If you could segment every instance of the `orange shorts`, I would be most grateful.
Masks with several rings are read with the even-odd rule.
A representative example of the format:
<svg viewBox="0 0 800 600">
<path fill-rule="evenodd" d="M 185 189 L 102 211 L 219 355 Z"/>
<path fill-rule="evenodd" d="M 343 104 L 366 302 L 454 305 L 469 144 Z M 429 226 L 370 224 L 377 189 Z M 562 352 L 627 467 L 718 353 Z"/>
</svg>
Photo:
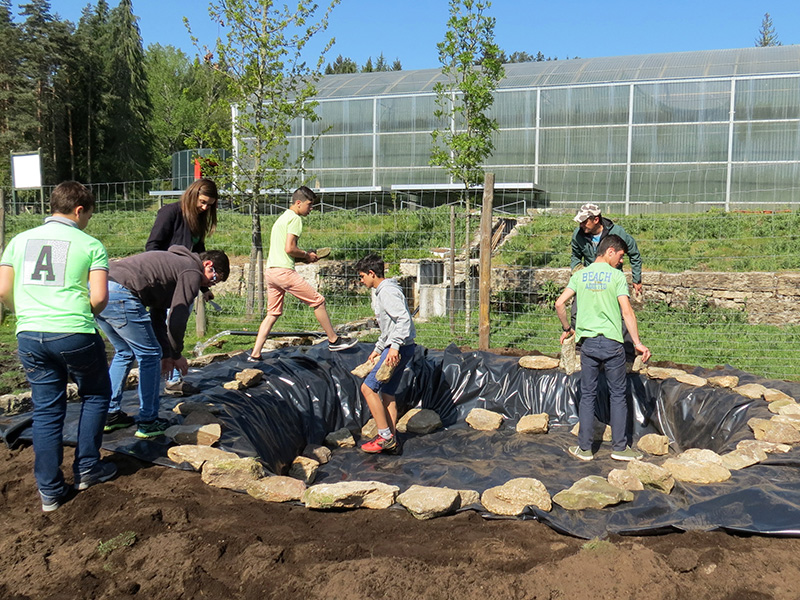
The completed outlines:
<svg viewBox="0 0 800 600">
<path fill-rule="evenodd" d="M 282 314 L 285 294 L 288 292 L 304 303 L 315 309 L 325 302 L 325 298 L 320 294 L 304 279 L 293 269 L 275 267 L 266 269 L 265 280 L 267 291 L 267 315 L 278 316 Z"/>
</svg>

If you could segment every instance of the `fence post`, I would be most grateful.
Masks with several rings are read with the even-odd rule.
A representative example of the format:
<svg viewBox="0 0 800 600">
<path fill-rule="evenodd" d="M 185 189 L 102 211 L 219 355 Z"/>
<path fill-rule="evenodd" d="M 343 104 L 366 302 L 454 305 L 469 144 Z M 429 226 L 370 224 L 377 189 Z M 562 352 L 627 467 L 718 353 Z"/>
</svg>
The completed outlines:
<svg viewBox="0 0 800 600">
<path fill-rule="evenodd" d="M 206 336 L 207 326 L 206 303 L 202 291 L 199 292 L 195 303 L 196 325 L 196 334 L 198 338 L 203 338 Z"/>
<path fill-rule="evenodd" d="M 480 234 L 479 300 L 479 349 L 485 351 L 490 348 L 490 315 L 491 281 L 492 223 L 492 216 L 494 185 L 494 173 L 485 173 L 483 199 L 481 211 Z"/>
<path fill-rule="evenodd" d="M 450 291 L 449 306 L 448 308 L 451 334 L 451 338 L 455 338 L 455 250 L 455 208 L 452 204 L 450 207 L 450 246 L 449 250 L 450 264 Z"/>
</svg>

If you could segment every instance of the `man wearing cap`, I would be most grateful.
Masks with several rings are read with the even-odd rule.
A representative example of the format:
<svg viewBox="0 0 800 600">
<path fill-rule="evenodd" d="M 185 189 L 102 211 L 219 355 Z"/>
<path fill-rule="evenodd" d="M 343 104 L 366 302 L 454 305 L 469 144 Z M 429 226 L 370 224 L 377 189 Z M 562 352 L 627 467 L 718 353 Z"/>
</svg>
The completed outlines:
<svg viewBox="0 0 800 600">
<path fill-rule="evenodd" d="M 573 232 L 571 244 L 571 262 L 570 267 L 574 270 L 580 263 L 587 267 L 594 262 L 596 257 L 596 249 L 602 239 L 611 234 L 616 235 L 624 240 L 628 248 L 628 257 L 631 265 L 633 286 L 636 293 L 641 293 L 642 287 L 641 273 L 642 269 L 642 260 L 635 240 L 625 231 L 623 227 L 602 216 L 600 208 L 596 204 L 588 203 L 581 206 L 574 219 L 579 225 Z"/>
</svg>

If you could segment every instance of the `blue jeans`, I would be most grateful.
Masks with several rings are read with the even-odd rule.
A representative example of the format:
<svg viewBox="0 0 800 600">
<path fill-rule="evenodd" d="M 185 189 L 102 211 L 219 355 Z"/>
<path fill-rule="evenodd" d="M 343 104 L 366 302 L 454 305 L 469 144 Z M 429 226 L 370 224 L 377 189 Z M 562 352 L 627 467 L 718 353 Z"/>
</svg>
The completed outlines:
<svg viewBox="0 0 800 600">
<path fill-rule="evenodd" d="M 402 378 L 403 371 L 408 363 L 413 358 L 415 351 L 415 345 L 414 343 L 399 347 L 399 361 L 389 381 L 382 383 L 376 379 L 376 375 L 386 358 L 391 347 L 386 347 L 382 352 L 376 364 L 366 378 L 365 383 L 370 389 L 377 393 L 381 393 L 394 396 Z"/>
<path fill-rule="evenodd" d="M 627 428 L 628 414 L 626 398 L 626 358 L 623 344 L 600 335 L 596 337 L 583 338 L 581 349 L 581 395 L 579 407 L 579 445 L 582 450 L 591 450 L 594 426 L 598 379 L 601 368 L 605 371 L 610 401 L 610 422 L 612 433 L 612 451 L 623 451 L 627 445 Z"/>
<path fill-rule="evenodd" d="M 108 412 L 120 411 L 125 382 L 135 359 L 139 366 L 139 379 L 138 388 L 140 405 L 137 421 L 142 422 L 150 422 L 157 418 L 159 409 L 161 363 L 162 351 L 151 322 L 150 315 L 145 306 L 131 291 L 115 282 L 109 281 L 109 301 L 107 307 L 95 319 L 115 349 L 115 354 L 109 369 L 112 392 Z"/>
<path fill-rule="evenodd" d="M 33 442 L 35 454 L 34 473 L 38 489 L 44 495 L 53 498 L 63 495 L 66 491 L 61 465 L 63 458 L 62 434 L 67 407 L 66 385 L 70 376 L 76 384 L 82 401 L 73 469 L 74 473 L 84 473 L 94 468 L 99 460 L 104 425 L 111 391 L 104 343 L 99 334 L 20 332 L 17 336 L 19 357 L 31 387 L 33 406 Z"/>
</svg>

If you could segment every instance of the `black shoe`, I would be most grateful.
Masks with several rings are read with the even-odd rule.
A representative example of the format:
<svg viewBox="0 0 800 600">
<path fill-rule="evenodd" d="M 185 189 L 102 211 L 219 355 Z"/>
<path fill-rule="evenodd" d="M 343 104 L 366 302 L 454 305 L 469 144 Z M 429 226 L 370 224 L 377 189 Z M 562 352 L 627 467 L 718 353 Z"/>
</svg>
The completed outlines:
<svg viewBox="0 0 800 600">
<path fill-rule="evenodd" d="M 118 429 L 126 428 L 131 426 L 136 423 L 134 418 L 120 410 L 108 413 L 103 430 L 105 433 L 109 433 Z"/>
<path fill-rule="evenodd" d="M 343 350 L 350 348 L 354 346 L 358 343 L 358 339 L 339 336 L 333 343 L 329 342 L 329 349 L 331 352 L 335 352 Z"/>
<path fill-rule="evenodd" d="M 145 439 L 151 438 L 163 435 L 171 424 L 165 419 L 158 418 L 150 422 L 139 422 L 135 437 Z"/>
<path fill-rule="evenodd" d="M 113 462 L 99 461 L 94 468 L 87 472 L 76 474 L 74 486 L 76 490 L 84 490 L 98 483 L 104 482 L 109 480 L 116 476 L 117 472 L 117 467 Z"/>
<path fill-rule="evenodd" d="M 263 361 L 263 359 L 262 355 L 257 356 L 249 355 L 248 355 L 246 359 L 246 362 L 251 363 L 258 363 Z"/>
</svg>

